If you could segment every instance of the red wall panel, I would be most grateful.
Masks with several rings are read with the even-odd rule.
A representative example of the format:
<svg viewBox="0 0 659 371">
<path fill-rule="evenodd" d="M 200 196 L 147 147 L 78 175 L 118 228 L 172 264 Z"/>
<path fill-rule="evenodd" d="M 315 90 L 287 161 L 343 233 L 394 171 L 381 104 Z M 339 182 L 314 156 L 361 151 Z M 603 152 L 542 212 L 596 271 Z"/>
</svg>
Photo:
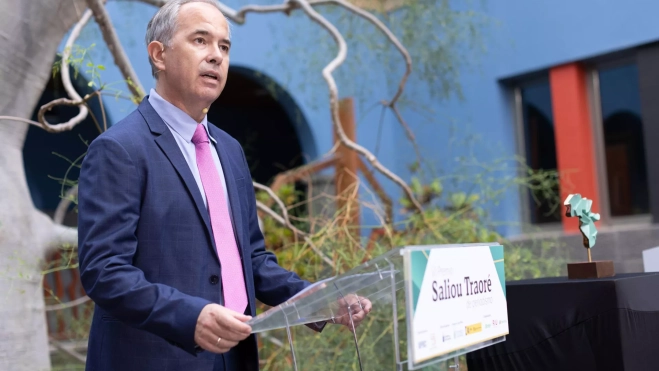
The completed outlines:
<svg viewBox="0 0 659 371">
<path fill-rule="evenodd" d="M 593 212 L 599 212 L 600 199 L 599 197 L 592 125 L 586 81 L 586 72 L 580 64 L 573 63 L 555 67 L 550 70 L 550 80 L 555 132 L 558 170 L 562 173 L 560 182 L 561 194 L 561 202 L 571 193 L 579 193 L 583 196 L 593 200 Z M 579 225 L 577 218 L 567 218 L 562 208 L 562 224 L 565 232 L 577 232 Z"/>
</svg>

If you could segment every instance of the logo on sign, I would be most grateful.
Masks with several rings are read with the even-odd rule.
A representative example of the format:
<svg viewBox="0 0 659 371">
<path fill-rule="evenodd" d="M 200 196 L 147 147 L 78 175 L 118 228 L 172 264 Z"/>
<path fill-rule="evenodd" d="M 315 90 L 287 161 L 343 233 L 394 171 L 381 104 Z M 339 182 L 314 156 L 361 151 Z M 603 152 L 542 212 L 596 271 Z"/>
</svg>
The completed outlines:
<svg viewBox="0 0 659 371">
<path fill-rule="evenodd" d="M 465 327 L 465 334 L 468 335 L 469 335 L 481 332 L 482 330 L 482 324 L 480 323 L 475 324 L 469 325 Z"/>
</svg>

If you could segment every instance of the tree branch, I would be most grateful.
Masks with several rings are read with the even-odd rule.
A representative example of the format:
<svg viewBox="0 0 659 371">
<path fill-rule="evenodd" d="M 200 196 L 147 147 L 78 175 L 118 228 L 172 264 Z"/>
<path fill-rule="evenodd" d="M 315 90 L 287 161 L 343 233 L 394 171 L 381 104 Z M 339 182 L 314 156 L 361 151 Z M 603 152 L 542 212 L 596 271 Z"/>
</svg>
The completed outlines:
<svg viewBox="0 0 659 371">
<path fill-rule="evenodd" d="M 83 106 L 92 98 L 96 95 L 101 93 L 98 90 L 86 95 L 80 100 L 73 100 L 66 98 L 62 98 L 56 99 L 43 105 L 38 112 L 38 116 L 39 126 L 48 132 L 53 133 L 59 133 L 73 129 L 73 127 L 79 123 L 72 119 L 65 123 L 57 124 L 50 124 L 45 118 L 45 113 L 54 107 L 59 105 L 74 106 Z M 85 107 L 85 117 L 87 114 L 87 110 Z M 79 115 L 75 117 L 81 116 Z"/>
<path fill-rule="evenodd" d="M 405 71 L 399 83 L 398 89 L 391 100 L 382 102 L 383 105 L 392 109 L 400 124 L 404 129 L 408 138 L 413 145 L 418 158 L 421 159 L 419 148 L 414 135 L 395 105 L 403 93 L 406 83 L 412 71 L 412 61 L 410 53 L 388 27 L 373 14 L 350 3 L 344 0 L 309 0 L 308 4 L 312 6 L 330 4 L 335 4 L 342 7 L 367 20 L 380 30 L 397 49 L 405 61 Z M 301 7 L 292 1 L 281 5 L 264 6 L 248 5 L 236 11 L 226 6 L 223 6 L 225 15 L 237 23 L 242 24 L 245 22 L 245 15 L 249 12 L 263 13 L 276 12 L 282 12 L 289 13 L 296 8 Z M 164 3 L 164 0 L 152 0 L 152 2 L 160 2 Z"/>
<path fill-rule="evenodd" d="M 69 206 L 73 200 L 73 198 L 77 196 L 78 192 L 78 186 L 77 184 L 70 188 L 69 188 L 64 196 L 60 201 L 55 211 L 53 218 L 54 223 L 58 224 L 62 224 L 67 211 Z"/>
<path fill-rule="evenodd" d="M 301 8 L 310 18 L 328 31 L 339 45 L 339 51 L 337 57 L 326 66 L 322 72 L 330 90 L 330 101 L 332 118 L 341 142 L 349 148 L 363 155 L 374 168 L 401 187 L 415 207 L 422 214 L 423 209 L 411 190 L 403 180 L 380 163 L 378 159 L 369 150 L 348 139 L 340 124 L 338 113 L 338 90 L 332 75 L 333 71 L 345 60 L 347 53 L 347 44 L 337 29 L 328 21 L 313 9 L 311 5 L 320 5 L 332 3 L 339 5 L 366 19 L 380 29 L 401 53 L 406 63 L 406 70 L 402 78 L 397 91 L 393 98 L 388 102 L 382 103 L 393 109 L 400 123 L 404 128 L 409 139 L 413 142 L 417 155 L 419 155 L 418 147 L 409 127 L 395 108 L 395 104 L 401 95 L 411 71 L 411 58 L 410 54 L 390 29 L 372 14 L 343 0 L 289 0 L 285 3 L 280 5 L 269 5 L 265 6 L 253 5 L 244 6 L 237 11 L 220 2 L 220 6 L 226 17 L 239 24 L 243 24 L 245 20 L 245 15 L 250 12 L 261 13 L 284 12 L 288 14 L 294 9 Z M 139 0 L 157 6 L 165 5 L 166 0 Z"/>
<path fill-rule="evenodd" d="M 287 209 L 284 203 L 275 193 L 271 188 L 256 182 L 253 182 L 253 186 L 258 189 L 265 191 L 275 201 L 282 211 L 282 216 L 279 215 L 263 203 L 257 201 L 257 207 L 262 211 L 269 215 L 278 222 L 292 231 L 298 236 L 303 239 L 308 243 L 312 250 L 318 254 L 325 262 L 333 268 L 335 268 L 334 262 L 325 255 L 313 242 L 307 233 L 304 232 L 293 226 L 288 215 Z"/>
<path fill-rule="evenodd" d="M 397 106 L 393 103 L 386 104 L 386 101 L 384 104 L 390 108 L 393 112 L 401 125 L 404 129 L 406 133 L 407 138 L 412 144 L 418 159 L 420 162 L 422 158 L 421 154 L 420 149 L 415 139 L 415 137 L 411 129 L 402 116 L 399 111 Z"/>
<path fill-rule="evenodd" d="M 410 187 L 397 175 L 381 164 L 377 158 L 365 148 L 347 138 L 341 126 L 338 111 L 338 89 L 331 73 L 344 62 L 347 54 L 347 44 L 335 26 L 313 9 L 311 5 L 319 5 L 331 3 L 337 4 L 368 20 L 381 30 L 396 47 L 403 56 L 406 62 L 406 71 L 393 98 L 386 105 L 393 108 L 396 102 L 401 95 L 407 80 L 411 72 L 411 58 L 409 53 L 391 31 L 374 15 L 343 0 L 289 0 L 285 3 L 280 5 L 269 5 L 265 6 L 249 5 L 241 8 L 237 11 L 220 2 L 220 6 L 226 17 L 239 24 L 244 24 L 246 14 L 250 12 L 261 13 L 284 12 L 288 14 L 294 9 L 301 8 L 311 19 L 329 32 L 339 47 L 339 51 L 336 57 L 323 69 L 322 73 L 328 85 L 330 92 L 330 103 L 332 120 L 337 132 L 340 141 L 349 148 L 359 153 L 367 159 L 372 166 L 403 189 L 409 199 L 423 217 L 423 208 L 414 195 Z M 157 6 L 165 5 L 166 0 L 139 0 Z M 415 139 L 409 135 L 411 131 L 398 113 L 397 118 L 408 134 L 408 138 Z"/>
<path fill-rule="evenodd" d="M 316 246 L 308 235 L 295 227 L 291 223 L 289 219 L 285 219 L 274 211 L 261 202 L 257 200 L 256 203 L 258 209 L 266 213 L 276 221 L 289 229 L 306 242 L 314 252 L 320 256 L 326 263 L 334 269 L 336 268 L 335 263 L 328 257 Z"/>
<path fill-rule="evenodd" d="M 71 245 L 77 247 L 78 243 L 78 233 L 76 228 L 68 227 L 62 225 L 53 223 L 52 226 L 52 236 L 49 243 L 48 250 L 52 250 L 57 249 L 65 245 Z"/>
<path fill-rule="evenodd" d="M 45 306 L 45 310 L 46 312 L 51 311 L 56 311 L 71 308 L 76 306 L 81 305 L 91 300 L 88 296 L 84 296 L 76 299 L 65 303 L 50 305 Z"/>
<path fill-rule="evenodd" d="M 390 108 L 395 115 L 399 123 L 405 131 L 407 138 L 412 143 L 419 162 L 422 159 L 419 147 L 417 143 L 414 135 L 409 126 L 403 118 L 396 105 L 404 90 L 407 81 L 412 71 L 412 60 L 409 52 L 388 27 L 373 14 L 350 3 L 344 0 L 309 0 L 309 5 L 335 4 L 345 8 L 368 21 L 381 31 L 397 49 L 405 61 L 405 71 L 399 83 L 398 89 L 391 100 L 387 101 L 382 101 L 383 105 Z"/>
<path fill-rule="evenodd" d="M 168 0 L 138 0 L 141 2 L 152 5 L 158 7 L 158 8 L 163 6 L 167 1 Z"/>
<path fill-rule="evenodd" d="M 347 9 L 372 23 L 385 34 L 390 41 L 399 51 L 405 60 L 406 70 L 402 78 L 397 91 L 392 99 L 388 102 L 383 102 L 386 106 L 391 107 L 413 144 L 418 156 L 420 155 L 414 136 L 395 106 L 403 91 L 411 70 L 412 63 L 410 54 L 388 27 L 372 14 L 343 0 L 290 0 L 284 4 L 267 6 L 248 5 L 236 11 L 222 4 L 225 9 L 223 13 L 236 23 L 243 24 L 245 20 L 245 15 L 250 12 L 262 13 L 279 12 L 289 13 L 296 8 L 301 8 L 308 16 L 331 34 L 339 46 L 339 52 L 336 58 L 323 69 L 323 75 L 328 84 L 330 91 L 330 104 L 332 108 L 332 116 L 340 141 L 349 148 L 361 154 L 382 174 L 399 185 L 419 212 L 423 212 L 422 206 L 415 197 L 412 191 L 402 179 L 381 164 L 373 154 L 365 148 L 349 140 L 342 129 L 338 115 L 338 90 L 331 73 L 345 60 L 347 53 L 347 46 L 338 29 L 313 9 L 311 5 L 320 5 L 332 3 L 339 5 Z"/>
<path fill-rule="evenodd" d="M 43 126 L 41 123 L 27 119 L 15 116 L 0 116 L 0 120 L 5 120 L 21 122 L 29 124 L 43 128 Z"/>
<path fill-rule="evenodd" d="M 283 12 L 288 13 L 295 8 L 295 5 L 291 3 L 286 3 L 278 5 L 248 5 L 241 8 L 237 11 L 221 2 L 219 2 L 219 6 L 223 14 L 232 21 L 238 24 L 244 24 L 246 14 L 251 12 L 256 13 L 268 13 Z M 157 7 L 162 7 L 168 0 L 137 0 Z"/>
<path fill-rule="evenodd" d="M 95 19 L 101 30 L 104 39 L 114 59 L 115 63 L 121 71 L 122 75 L 126 77 L 128 87 L 136 100 L 141 100 L 144 95 L 144 90 L 119 40 L 106 9 L 101 0 L 87 0 L 87 4 L 92 11 Z"/>
<path fill-rule="evenodd" d="M 253 182 L 253 187 L 265 191 L 277 204 L 280 207 L 283 218 L 290 223 L 290 220 L 288 214 L 287 209 L 284 203 L 276 194 L 271 188 L 257 182 Z M 290 225 L 291 228 L 295 228 L 294 226 Z"/>
<path fill-rule="evenodd" d="M 347 54 L 347 46 L 344 39 L 334 25 L 318 13 L 305 0 L 289 0 L 300 4 L 305 12 L 310 18 L 328 31 L 332 36 L 338 45 L 339 49 L 336 57 L 325 66 L 322 73 L 328 85 L 330 96 L 331 114 L 335 129 L 341 142 L 347 147 L 363 155 L 371 164 L 374 168 L 401 187 L 420 214 L 423 215 L 423 209 L 410 188 L 399 176 L 392 172 L 380 163 L 376 156 L 365 148 L 347 138 L 340 123 L 338 99 L 338 89 L 332 73 L 338 66 L 344 62 Z"/>
<path fill-rule="evenodd" d="M 9 120 L 27 123 L 41 128 L 50 133 L 59 133 L 71 130 L 76 125 L 80 122 L 74 122 L 73 119 L 65 123 L 55 124 L 50 124 L 45 118 L 45 113 L 54 107 L 59 105 L 74 106 L 84 106 L 91 98 L 100 93 L 100 91 L 96 91 L 86 95 L 82 100 L 73 101 L 67 98 L 62 98 L 56 99 L 43 105 L 38 112 L 37 118 L 41 122 L 38 122 L 14 116 L 0 116 L 0 120 Z"/>
<path fill-rule="evenodd" d="M 88 95 L 83 99 L 74 88 L 70 79 L 69 62 L 68 62 L 73 44 L 80 34 L 82 30 L 91 17 L 92 13 L 88 8 L 83 14 L 80 20 L 76 23 L 69 36 L 65 45 L 62 55 L 60 72 L 64 88 L 71 99 L 61 98 L 43 105 L 40 109 L 38 117 L 39 122 L 12 116 L 0 116 L 0 119 L 17 121 L 26 123 L 40 127 L 51 133 L 58 133 L 70 130 L 85 119 L 89 112 L 87 107 L 84 103 L 93 96 L 93 93 Z M 48 123 L 43 116 L 45 112 L 60 104 L 72 106 L 79 106 L 80 109 L 78 114 L 65 123 L 53 124 Z"/>
<path fill-rule="evenodd" d="M 277 5 L 266 5 L 262 6 L 258 5 L 248 5 L 243 7 L 236 11 L 222 3 L 220 3 L 221 8 L 223 8 L 222 12 L 224 13 L 226 17 L 238 24 L 244 24 L 246 14 L 251 12 L 256 13 L 270 13 L 283 12 L 287 14 L 291 14 L 289 13 L 296 8 L 293 2 L 287 2 L 286 3 Z"/>
<path fill-rule="evenodd" d="M 307 3 L 312 6 L 330 4 L 335 4 L 344 8 L 365 19 L 371 23 L 383 33 L 396 48 L 399 51 L 405 62 L 405 71 L 402 77 L 396 92 L 391 100 L 382 102 L 383 105 L 391 108 L 394 112 L 399 122 L 406 132 L 407 137 L 413 144 L 417 153 L 420 157 L 415 138 L 409 127 L 395 107 L 396 104 L 403 92 L 407 81 L 412 71 L 412 60 L 409 52 L 400 41 L 386 25 L 373 14 L 344 0 L 308 0 Z M 246 14 L 251 12 L 258 13 L 266 13 L 283 12 L 287 14 L 296 9 L 301 8 L 298 1 L 289 1 L 283 4 L 262 6 L 258 5 L 248 5 L 241 8 L 237 11 L 220 2 L 219 4 L 226 17 L 238 24 L 244 24 Z M 159 7 L 163 6 L 168 0 L 138 0 Z"/>
<path fill-rule="evenodd" d="M 408 51 L 388 27 L 373 14 L 344 0 L 309 0 L 308 3 L 313 6 L 314 5 L 335 4 L 343 7 L 368 21 L 385 34 L 385 35 L 401 54 L 405 61 L 406 69 L 404 74 L 400 81 L 398 89 L 394 96 L 389 102 L 385 102 L 385 106 L 393 106 L 398 100 L 402 94 L 407 81 L 412 71 L 412 60 Z"/>
<path fill-rule="evenodd" d="M 51 337 L 49 337 L 49 342 L 56 348 L 66 353 L 74 358 L 80 362 L 84 364 L 86 363 L 86 356 L 80 354 L 74 350 L 66 346 L 62 343 L 55 339 Z"/>
<path fill-rule="evenodd" d="M 72 30 L 64 48 L 61 59 L 61 64 L 60 73 L 63 85 L 65 90 L 71 99 L 75 101 L 80 101 L 83 99 L 74 88 L 71 81 L 69 67 L 69 59 L 74 42 L 79 36 L 82 30 L 92 16 L 92 11 L 88 9 L 83 14 L 82 18 L 76 24 Z M 85 119 L 88 114 L 88 109 L 86 105 L 79 105 L 79 113 L 67 122 L 58 125 L 72 128 Z M 71 130 L 67 128 L 66 130 Z"/>
</svg>

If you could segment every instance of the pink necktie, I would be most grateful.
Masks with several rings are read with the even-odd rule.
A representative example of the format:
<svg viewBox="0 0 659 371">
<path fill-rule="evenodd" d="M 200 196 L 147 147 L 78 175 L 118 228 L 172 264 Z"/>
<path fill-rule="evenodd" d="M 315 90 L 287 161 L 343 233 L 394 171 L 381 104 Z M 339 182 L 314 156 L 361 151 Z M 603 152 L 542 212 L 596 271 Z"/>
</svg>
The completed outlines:
<svg viewBox="0 0 659 371">
<path fill-rule="evenodd" d="M 225 199 L 220 177 L 211 155 L 210 143 L 204 125 L 199 123 L 191 140 L 195 145 L 197 165 L 206 197 L 214 239 L 216 244 L 218 257 L 221 265 L 222 283 L 224 294 L 224 306 L 242 314 L 246 310 L 247 300 L 246 291 L 241 261 L 233 229 L 226 198 Z"/>
</svg>

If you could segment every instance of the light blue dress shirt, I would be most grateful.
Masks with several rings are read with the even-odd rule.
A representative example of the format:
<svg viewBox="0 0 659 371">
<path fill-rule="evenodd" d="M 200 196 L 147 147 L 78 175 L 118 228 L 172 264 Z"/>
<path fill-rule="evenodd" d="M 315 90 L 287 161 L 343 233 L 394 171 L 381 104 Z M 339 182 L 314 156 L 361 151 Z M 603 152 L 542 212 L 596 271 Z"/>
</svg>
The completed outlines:
<svg viewBox="0 0 659 371">
<path fill-rule="evenodd" d="M 187 163 L 198 186 L 204 202 L 207 208 L 206 197 L 197 165 L 196 158 L 195 144 L 191 141 L 198 124 L 195 120 L 186 113 L 163 98 L 153 89 L 151 89 L 148 100 L 158 115 L 162 118 L 174 137 Z M 229 205 L 226 183 L 222 166 L 218 155 L 215 146 L 209 143 L 212 157 L 218 171 L 222 185 L 224 196 L 227 201 L 227 205 Z M 205 115 L 202 122 L 212 143 L 217 144 L 216 140 L 209 134 L 207 119 Z"/>
</svg>

